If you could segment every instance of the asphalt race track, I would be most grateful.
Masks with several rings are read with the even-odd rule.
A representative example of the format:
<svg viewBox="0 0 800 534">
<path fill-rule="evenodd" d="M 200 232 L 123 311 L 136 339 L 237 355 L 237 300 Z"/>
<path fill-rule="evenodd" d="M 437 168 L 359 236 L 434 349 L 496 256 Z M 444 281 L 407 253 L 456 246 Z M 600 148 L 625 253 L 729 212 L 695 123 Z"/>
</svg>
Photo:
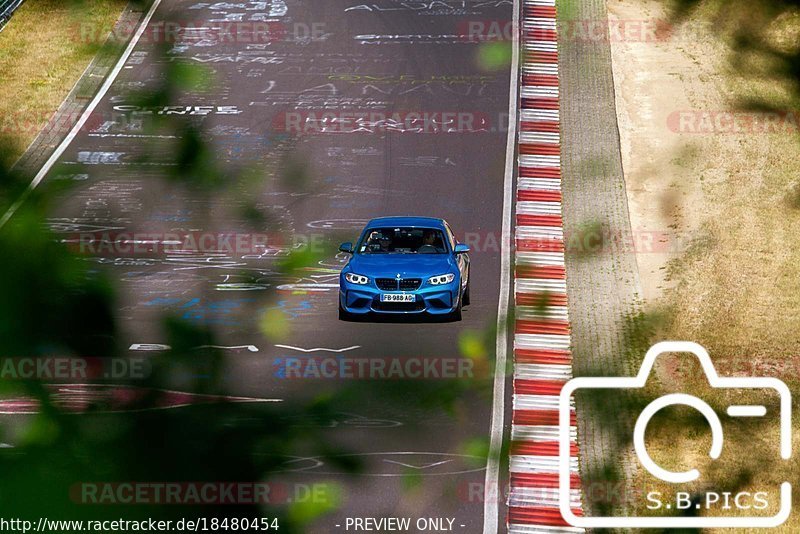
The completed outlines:
<svg viewBox="0 0 800 534">
<path fill-rule="evenodd" d="M 328 430 L 329 439 L 366 463 L 366 476 L 354 478 L 302 454 L 286 460 L 285 480 L 301 483 L 334 478 L 345 487 L 342 509 L 318 521 L 308 532 L 337 532 L 347 516 L 453 517 L 455 532 L 483 532 L 484 502 L 468 493 L 469 483 L 483 484 L 486 461 L 464 452 L 464 441 L 489 439 L 493 373 L 480 365 L 469 379 L 484 390 L 461 398 L 456 414 L 409 404 L 391 393 L 395 381 L 374 370 L 360 378 L 315 376 L 307 362 L 341 356 L 388 362 L 413 359 L 464 362 L 459 346 L 462 333 L 492 330 L 497 323 L 510 69 L 509 61 L 492 64 L 498 48 L 469 37 L 470 23 L 512 20 L 511 0 L 456 0 L 409 2 L 390 0 L 295 0 L 220 4 L 164 0 L 102 101 L 42 183 L 67 181 L 75 185 L 58 204 L 48 223 L 73 246 L 84 235 L 112 236 L 173 233 L 252 235 L 246 212 L 252 206 L 269 215 L 270 244 L 264 249 L 214 253 L 126 252 L 122 248 L 88 249 L 87 258 L 121 284 L 118 311 L 121 344 L 131 355 L 146 356 L 163 349 L 166 342 L 159 318 L 166 314 L 212 329 L 229 357 L 225 376 L 228 395 L 303 401 L 357 382 L 370 396 L 370 403 L 342 407 L 342 419 Z M 347 257 L 337 252 L 339 241 L 353 240 L 367 219 L 387 215 L 420 215 L 447 218 L 459 239 L 472 246 L 471 302 L 461 322 L 340 322 L 337 317 L 337 274 Z M 170 138 L 143 132 L 141 122 L 168 115 L 192 117 L 213 149 L 212 159 L 227 171 L 238 195 L 201 192 L 159 180 L 175 167 Z M 173 97 L 170 108 L 130 98 L 131 91 L 157 87 L 167 64 L 203 66 L 212 89 L 207 92 L 188 89 Z M 232 38 L 201 31 L 183 33 L 165 46 L 156 29 L 167 20 L 202 27 L 231 22 L 240 24 Z M 299 274 L 276 281 L 277 266 L 297 243 L 311 243 L 316 256 Z M 269 21 L 272 36 L 266 42 L 249 34 L 245 23 Z M 412 472 L 419 481 L 411 497 L 404 489 L 404 478 Z M 180 391 L 185 385 L 178 376 L 170 386 Z M 506 513 L 501 502 L 498 521 L 502 528 Z M 299 361 L 302 376 L 292 375 Z M 315 424 L 298 418 L 297 425 Z"/>
</svg>

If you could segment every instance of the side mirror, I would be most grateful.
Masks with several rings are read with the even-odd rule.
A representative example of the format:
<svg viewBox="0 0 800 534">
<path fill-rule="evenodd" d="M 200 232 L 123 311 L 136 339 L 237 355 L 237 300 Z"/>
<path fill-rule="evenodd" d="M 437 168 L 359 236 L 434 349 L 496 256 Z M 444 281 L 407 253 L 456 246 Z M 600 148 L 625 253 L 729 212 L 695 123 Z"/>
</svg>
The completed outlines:
<svg viewBox="0 0 800 534">
<path fill-rule="evenodd" d="M 352 242 L 345 242 L 340 244 L 339 249 L 340 252 L 343 252 L 353 254 L 354 250 Z"/>
<path fill-rule="evenodd" d="M 459 254 L 468 253 L 470 250 L 469 246 L 459 243 L 457 243 L 454 249 L 454 254 Z"/>
</svg>

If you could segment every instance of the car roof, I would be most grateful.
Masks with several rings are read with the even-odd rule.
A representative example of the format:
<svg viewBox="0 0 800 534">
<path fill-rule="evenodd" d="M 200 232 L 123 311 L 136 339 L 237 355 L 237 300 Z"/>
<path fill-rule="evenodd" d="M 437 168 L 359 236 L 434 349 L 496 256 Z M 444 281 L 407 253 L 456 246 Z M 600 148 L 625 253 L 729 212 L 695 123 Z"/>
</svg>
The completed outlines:
<svg viewBox="0 0 800 534">
<path fill-rule="evenodd" d="M 387 226 L 427 227 L 444 229 L 444 219 L 430 217 L 410 216 L 390 216 L 388 217 L 381 217 L 370 220 L 366 227 Z"/>
</svg>

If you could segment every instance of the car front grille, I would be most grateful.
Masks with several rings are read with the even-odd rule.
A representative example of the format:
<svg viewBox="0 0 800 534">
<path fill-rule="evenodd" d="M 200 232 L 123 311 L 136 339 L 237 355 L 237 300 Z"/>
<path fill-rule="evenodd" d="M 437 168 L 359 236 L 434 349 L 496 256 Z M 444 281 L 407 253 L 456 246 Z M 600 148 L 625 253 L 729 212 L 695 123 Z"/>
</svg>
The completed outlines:
<svg viewBox="0 0 800 534">
<path fill-rule="evenodd" d="M 416 290 L 420 287 L 421 283 L 421 279 L 415 278 L 410 278 L 408 279 L 401 279 L 399 282 L 399 287 L 401 291 L 412 291 Z"/>
<path fill-rule="evenodd" d="M 397 279 L 387 278 L 377 278 L 376 283 L 377 287 L 382 290 L 394 291 L 398 290 L 398 283 Z"/>
<path fill-rule="evenodd" d="M 395 278 L 376 278 L 376 284 L 379 289 L 387 291 L 416 291 L 421 285 L 422 280 L 418 278 L 397 279 Z"/>
</svg>

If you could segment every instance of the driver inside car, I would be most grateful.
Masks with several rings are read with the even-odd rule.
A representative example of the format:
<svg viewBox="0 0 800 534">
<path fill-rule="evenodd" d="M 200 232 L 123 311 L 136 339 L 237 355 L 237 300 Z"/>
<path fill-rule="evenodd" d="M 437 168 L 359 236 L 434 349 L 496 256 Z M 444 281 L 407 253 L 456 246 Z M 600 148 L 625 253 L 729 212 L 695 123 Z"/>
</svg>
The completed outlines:
<svg viewBox="0 0 800 534">
<path fill-rule="evenodd" d="M 440 246 L 440 240 L 435 231 L 430 230 L 426 230 L 423 236 L 423 244 L 418 248 L 417 253 L 436 253 L 440 251 L 439 244 Z"/>
<path fill-rule="evenodd" d="M 367 243 L 367 247 L 370 252 L 388 252 L 391 240 L 380 232 L 376 231 L 371 233 L 368 239 Z"/>
</svg>

